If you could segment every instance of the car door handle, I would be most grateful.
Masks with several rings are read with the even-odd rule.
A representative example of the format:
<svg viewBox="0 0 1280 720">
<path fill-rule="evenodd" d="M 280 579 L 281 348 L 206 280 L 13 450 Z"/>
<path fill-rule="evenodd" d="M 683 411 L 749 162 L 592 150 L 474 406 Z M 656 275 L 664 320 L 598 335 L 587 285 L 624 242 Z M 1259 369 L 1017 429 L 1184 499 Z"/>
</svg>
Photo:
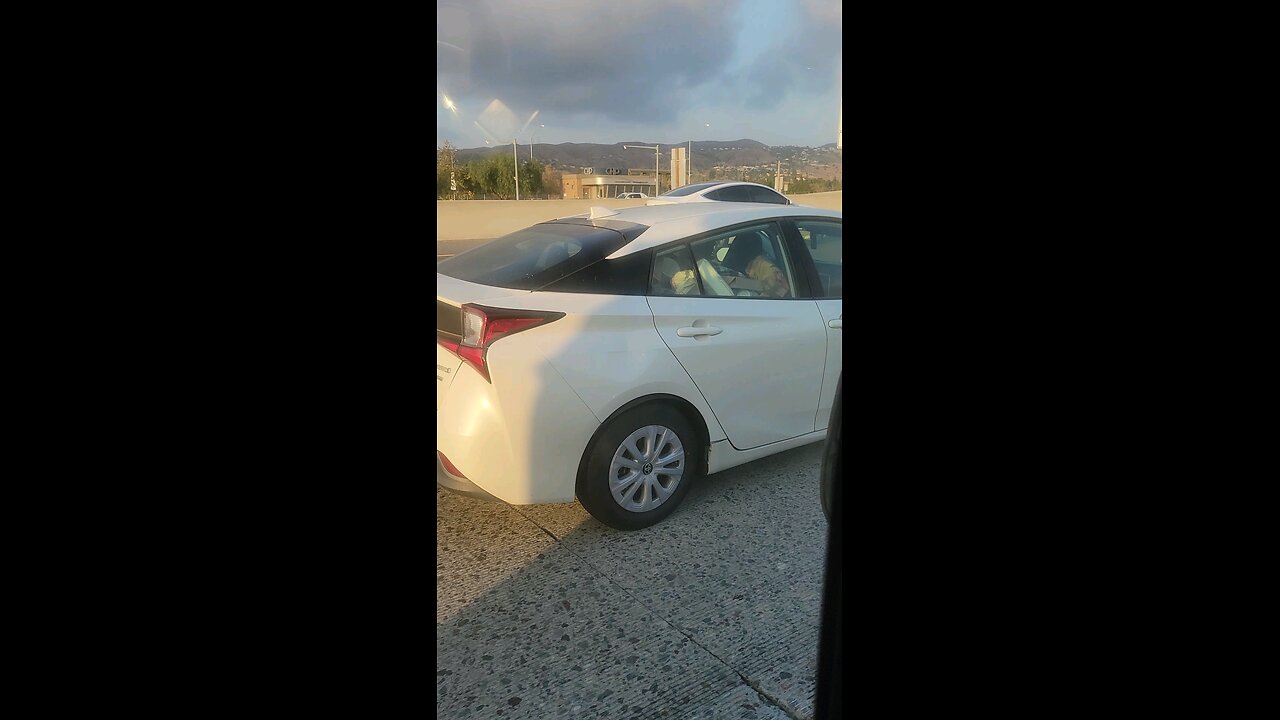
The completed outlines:
<svg viewBox="0 0 1280 720">
<path fill-rule="evenodd" d="M 841 316 L 828 322 L 828 327 L 836 329 L 842 329 L 842 314 Z"/>
<path fill-rule="evenodd" d="M 686 327 L 681 327 L 676 330 L 676 334 L 681 337 L 713 336 L 721 333 L 723 329 L 712 326 L 688 326 Z"/>
</svg>

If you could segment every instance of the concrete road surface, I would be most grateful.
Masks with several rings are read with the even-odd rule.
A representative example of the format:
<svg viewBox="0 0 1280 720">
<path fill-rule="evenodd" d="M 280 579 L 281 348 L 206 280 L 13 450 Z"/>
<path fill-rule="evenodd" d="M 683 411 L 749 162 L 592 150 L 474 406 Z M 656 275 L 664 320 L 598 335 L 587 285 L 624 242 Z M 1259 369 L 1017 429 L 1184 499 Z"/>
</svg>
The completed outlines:
<svg viewBox="0 0 1280 720">
<path fill-rule="evenodd" d="M 618 532 L 596 522 L 578 503 L 516 507 L 437 492 L 437 718 L 712 718 L 755 719 L 812 718 L 827 524 L 820 508 L 818 480 L 822 447 L 820 442 L 701 479 L 666 521 L 638 532 Z"/>
</svg>

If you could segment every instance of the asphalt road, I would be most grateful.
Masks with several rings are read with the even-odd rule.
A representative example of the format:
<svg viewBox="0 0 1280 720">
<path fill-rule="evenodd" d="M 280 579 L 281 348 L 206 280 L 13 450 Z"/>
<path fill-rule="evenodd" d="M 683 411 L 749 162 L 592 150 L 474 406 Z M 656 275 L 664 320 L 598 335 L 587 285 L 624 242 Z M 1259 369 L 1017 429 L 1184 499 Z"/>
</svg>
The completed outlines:
<svg viewBox="0 0 1280 720">
<path fill-rule="evenodd" d="M 827 524 L 819 505 L 821 442 L 705 477 L 692 487 L 681 506 L 661 524 L 635 532 L 617 532 L 597 522 L 577 503 L 519 507 L 437 492 L 437 718 L 812 718 Z"/>
</svg>

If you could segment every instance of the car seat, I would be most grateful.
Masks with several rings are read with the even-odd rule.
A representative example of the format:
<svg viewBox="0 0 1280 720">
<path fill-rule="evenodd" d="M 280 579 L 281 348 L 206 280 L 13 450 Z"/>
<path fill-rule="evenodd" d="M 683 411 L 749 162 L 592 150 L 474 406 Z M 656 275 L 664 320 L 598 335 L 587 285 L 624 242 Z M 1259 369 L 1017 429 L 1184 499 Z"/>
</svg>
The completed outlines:
<svg viewBox="0 0 1280 720">
<path fill-rule="evenodd" d="M 744 274 L 749 263 L 763 252 L 763 235 L 758 231 L 751 231 L 736 236 L 723 261 L 724 265 Z"/>
<path fill-rule="evenodd" d="M 669 295 L 676 294 L 672 286 L 672 280 L 674 276 L 680 269 L 679 263 L 673 258 L 668 255 L 659 258 L 655 265 L 654 272 L 653 291 L 658 294 Z"/>
</svg>

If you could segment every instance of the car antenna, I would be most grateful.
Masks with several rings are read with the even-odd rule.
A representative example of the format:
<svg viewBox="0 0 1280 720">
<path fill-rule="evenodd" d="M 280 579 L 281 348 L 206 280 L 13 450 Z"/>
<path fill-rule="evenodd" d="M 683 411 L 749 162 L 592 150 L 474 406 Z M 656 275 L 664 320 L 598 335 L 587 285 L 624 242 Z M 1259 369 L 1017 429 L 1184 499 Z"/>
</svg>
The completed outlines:
<svg viewBox="0 0 1280 720">
<path fill-rule="evenodd" d="M 590 219 L 594 219 L 612 216 L 618 214 L 618 210 L 614 210 L 601 206 L 591 206 L 589 215 Z"/>
</svg>

